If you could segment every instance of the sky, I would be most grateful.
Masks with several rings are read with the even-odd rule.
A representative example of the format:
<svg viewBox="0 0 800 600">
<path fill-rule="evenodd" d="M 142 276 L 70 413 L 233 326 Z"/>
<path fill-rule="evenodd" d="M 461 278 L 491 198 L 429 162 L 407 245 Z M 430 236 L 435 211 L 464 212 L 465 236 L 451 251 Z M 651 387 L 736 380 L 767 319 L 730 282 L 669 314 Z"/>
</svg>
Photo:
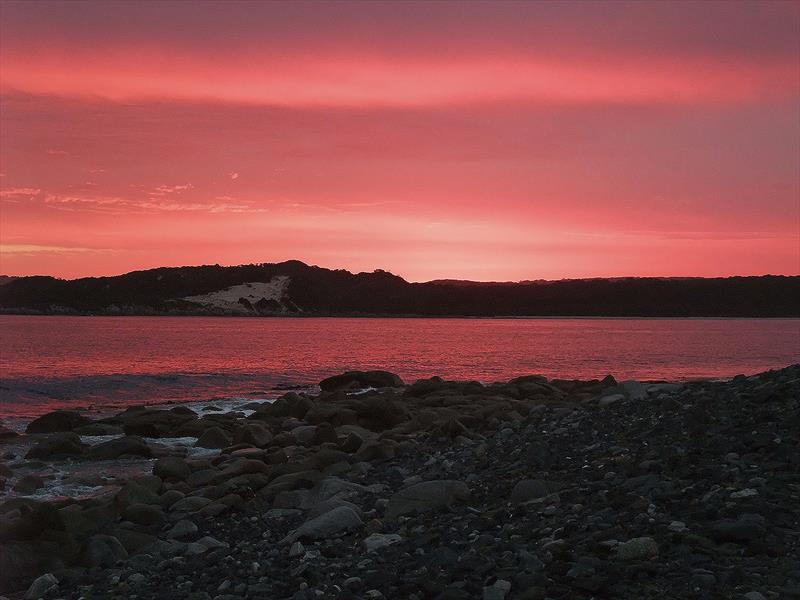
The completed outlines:
<svg viewBox="0 0 800 600">
<path fill-rule="evenodd" d="M 512 280 L 620 276 L 719 276 L 800 273 L 800 2 L 282 2 L 20 2 L 0 0 L 0 274 L 45 274 L 68 278 L 114 274 L 159 266 L 272 262 L 290 259 L 355 271 L 389 270 L 413 282 L 434 279 Z"/>
</svg>

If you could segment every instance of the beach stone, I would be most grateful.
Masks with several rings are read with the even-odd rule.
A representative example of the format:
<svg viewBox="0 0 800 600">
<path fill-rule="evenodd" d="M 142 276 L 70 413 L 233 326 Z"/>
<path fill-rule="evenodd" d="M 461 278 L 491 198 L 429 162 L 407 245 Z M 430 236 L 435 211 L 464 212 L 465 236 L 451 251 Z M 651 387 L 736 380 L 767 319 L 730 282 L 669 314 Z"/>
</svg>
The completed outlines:
<svg viewBox="0 0 800 600">
<path fill-rule="evenodd" d="M 269 429 L 260 423 L 255 422 L 244 425 L 236 430 L 233 440 L 235 444 L 246 444 L 254 446 L 258 448 L 265 448 L 273 438 L 273 436 Z"/>
<path fill-rule="evenodd" d="M 89 539 L 85 553 L 85 558 L 88 566 L 95 567 L 110 567 L 115 565 L 118 561 L 123 560 L 128 557 L 128 553 L 118 539 L 110 535 L 98 534 Z"/>
<path fill-rule="evenodd" d="M 38 442 L 30 449 L 26 455 L 26 459 L 52 459 L 58 457 L 63 457 L 82 456 L 89 446 L 81 442 L 80 438 L 77 434 L 70 432 L 62 432 L 50 435 L 45 439 Z"/>
<path fill-rule="evenodd" d="M 124 515 L 125 519 L 137 524 L 147 526 L 158 524 L 164 519 L 164 514 L 162 510 L 159 506 L 148 504 L 137 504 L 130 504 L 125 510 Z"/>
<path fill-rule="evenodd" d="M 387 509 L 387 517 L 392 518 L 407 514 L 427 512 L 447 507 L 458 502 L 468 500 L 470 496 L 470 491 L 467 485 L 463 482 L 451 480 L 437 480 L 418 483 L 403 489 L 390 498 Z"/>
<path fill-rule="evenodd" d="M 152 450 L 142 438 L 128 435 L 121 438 L 111 440 L 89 447 L 87 454 L 88 458 L 96 460 L 103 460 L 114 459 L 124 456 L 138 456 L 148 458 L 152 456 Z"/>
<path fill-rule="evenodd" d="M 24 596 L 25 600 L 38 600 L 43 597 L 47 592 L 59 585 L 59 581 L 52 573 L 47 573 L 35 579 L 26 592 Z"/>
<path fill-rule="evenodd" d="M 93 422 L 91 423 L 74 428 L 72 432 L 82 436 L 93 436 L 122 435 L 125 433 L 121 426 L 105 423 Z"/>
<path fill-rule="evenodd" d="M 191 474 L 191 469 L 184 459 L 176 457 L 164 457 L 159 459 L 154 463 L 153 474 L 164 480 L 175 480 L 182 481 L 187 479 Z"/>
<path fill-rule="evenodd" d="M 21 494 L 31 494 L 37 490 L 45 487 L 44 478 L 34 475 L 26 475 L 18 480 L 14 485 L 13 490 Z"/>
<path fill-rule="evenodd" d="M 737 520 L 729 519 L 723 519 L 712 523 L 709 527 L 709 537 L 715 541 L 720 542 L 746 543 L 762 537 L 765 532 L 765 528 L 758 519 L 742 517 Z"/>
<path fill-rule="evenodd" d="M 232 444 L 232 436 L 225 431 L 218 427 L 211 427 L 203 432 L 199 437 L 195 444 L 196 447 L 212 449 L 220 449 L 228 447 Z"/>
<path fill-rule="evenodd" d="M 31 434 L 43 433 L 64 432 L 73 430 L 74 428 L 92 423 L 91 419 L 81 415 L 78 411 L 62 410 L 57 410 L 41 416 L 30 422 L 26 428 L 26 433 Z"/>
<path fill-rule="evenodd" d="M 363 540 L 363 545 L 367 552 L 374 552 L 378 550 L 403 541 L 402 535 L 394 534 L 373 533 Z"/>
<path fill-rule="evenodd" d="M 206 506 L 212 503 L 211 499 L 199 496 L 188 496 L 178 501 L 170 507 L 170 512 L 185 512 L 189 513 L 197 511 Z"/>
<path fill-rule="evenodd" d="M 619 402 L 625 400 L 625 396 L 622 394 L 612 394 L 603 397 L 598 401 L 598 405 L 602 407 L 609 406 Z"/>
<path fill-rule="evenodd" d="M 138 504 L 160 505 L 161 500 L 158 494 L 139 484 L 134 482 L 128 482 L 119 490 L 115 496 L 115 504 L 123 510 L 131 505 Z"/>
<path fill-rule="evenodd" d="M 654 539 L 649 537 L 638 537 L 622 543 L 617 547 L 617 557 L 621 560 L 639 560 L 652 557 L 658 555 L 659 551 L 658 545 Z"/>
<path fill-rule="evenodd" d="M 182 519 L 175 524 L 167 533 L 167 537 L 171 539 L 180 539 L 192 536 L 198 532 L 198 527 L 191 521 L 184 519 Z"/>
<path fill-rule="evenodd" d="M 324 379 L 319 383 L 319 387 L 326 392 L 333 391 L 364 388 L 372 387 L 376 388 L 389 387 L 398 387 L 404 385 L 402 379 L 397 375 L 386 371 L 375 370 L 371 371 L 350 371 Z"/>
<path fill-rule="evenodd" d="M 343 532 L 354 530 L 363 526 L 363 522 L 356 512 L 348 507 L 338 507 L 326 513 L 307 521 L 283 539 L 281 543 L 290 543 L 302 539 L 325 539 Z"/>
<path fill-rule="evenodd" d="M 538 479 L 530 479 L 519 481 L 514 487 L 510 496 L 510 501 L 515 504 L 523 503 L 528 501 L 545 497 L 557 491 L 558 487 L 555 483 Z"/>
</svg>

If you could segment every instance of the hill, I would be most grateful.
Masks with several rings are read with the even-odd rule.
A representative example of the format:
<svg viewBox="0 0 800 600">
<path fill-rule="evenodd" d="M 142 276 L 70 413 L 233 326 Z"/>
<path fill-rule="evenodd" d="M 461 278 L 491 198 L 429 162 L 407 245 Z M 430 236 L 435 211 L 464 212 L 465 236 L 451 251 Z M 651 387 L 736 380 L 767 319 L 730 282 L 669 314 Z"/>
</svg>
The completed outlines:
<svg viewBox="0 0 800 600">
<path fill-rule="evenodd" d="M 0 311 L 7 313 L 86 314 L 262 315 L 296 315 L 479 316 L 738 317 L 800 317 L 800 276 L 765 276 L 714 278 L 628 278 L 486 283 L 445 280 L 413 284 L 382 269 L 371 273 L 353 273 L 307 265 L 299 261 L 222 267 L 218 265 L 151 269 L 110 277 L 97 277 L 66 280 L 43 276 L 16 278 L 0 286 Z"/>
</svg>

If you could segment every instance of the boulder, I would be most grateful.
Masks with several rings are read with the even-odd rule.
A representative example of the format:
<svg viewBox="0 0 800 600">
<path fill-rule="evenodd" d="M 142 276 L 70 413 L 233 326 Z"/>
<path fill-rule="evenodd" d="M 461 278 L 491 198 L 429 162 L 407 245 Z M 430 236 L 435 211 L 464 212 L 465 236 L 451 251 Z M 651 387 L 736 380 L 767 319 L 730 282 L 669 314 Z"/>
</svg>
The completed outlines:
<svg viewBox="0 0 800 600">
<path fill-rule="evenodd" d="M 82 456 L 88 447 L 87 445 L 82 443 L 78 435 L 70 432 L 63 432 L 50 435 L 45 439 L 40 441 L 27 452 L 26 459 L 51 459 L 61 457 L 73 457 Z"/>
<path fill-rule="evenodd" d="M 640 560 L 652 557 L 658 555 L 659 551 L 658 545 L 654 539 L 649 537 L 637 537 L 620 544 L 617 549 L 617 557 L 621 560 Z"/>
<path fill-rule="evenodd" d="M 390 534 L 374 533 L 363 540 L 364 549 L 368 552 L 375 552 L 381 549 L 402 541 L 404 540 L 399 534 Z"/>
<path fill-rule="evenodd" d="M 373 371 L 350 371 L 324 379 L 319 384 L 320 388 L 325 392 L 344 390 L 370 388 L 398 387 L 404 385 L 402 379 L 397 375 L 387 371 L 375 370 Z"/>
<path fill-rule="evenodd" d="M 257 408 L 255 413 L 248 418 L 253 419 L 259 419 L 264 420 L 274 418 L 278 418 L 293 417 L 299 419 L 303 419 L 308 411 L 314 406 L 313 401 L 292 391 L 271 403 L 265 404 Z"/>
<path fill-rule="evenodd" d="M 128 482 L 117 492 L 114 502 L 121 510 L 125 510 L 129 506 L 136 504 L 160 505 L 161 500 L 158 494 L 150 490 L 145 487 L 134 482 Z"/>
<path fill-rule="evenodd" d="M 19 437 L 19 434 L 15 431 L 5 426 L 4 424 L 0 423 L 0 443 L 7 442 L 15 439 Z"/>
<path fill-rule="evenodd" d="M 326 539 L 348 531 L 354 530 L 363 526 L 362 520 L 352 508 L 345 506 L 340 506 L 307 521 L 282 540 L 282 544 L 288 544 L 301 539 Z"/>
<path fill-rule="evenodd" d="M 95 460 L 106 460 L 115 459 L 124 456 L 138 456 L 149 458 L 152 454 L 152 450 L 142 438 L 128 435 L 121 438 L 115 439 L 90 447 L 87 453 L 88 458 Z"/>
<path fill-rule="evenodd" d="M 178 513 L 180 512 L 189 513 L 197 511 L 212 503 L 212 500 L 199 496 L 188 496 L 176 502 L 170 507 L 170 511 Z"/>
<path fill-rule="evenodd" d="M 202 433 L 195 444 L 196 447 L 212 449 L 221 449 L 230 446 L 232 443 L 232 437 L 230 434 L 218 427 L 211 427 Z"/>
<path fill-rule="evenodd" d="M 198 527 L 192 522 L 183 518 L 177 522 L 166 534 L 168 539 L 181 539 L 193 536 L 198 531 Z"/>
<path fill-rule="evenodd" d="M 13 488 L 14 491 L 20 494 L 26 495 L 31 494 L 37 490 L 43 488 L 45 485 L 44 480 L 42 477 L 34 475 L 27 475 L 20 478 L 15 484 Z"/>
<path fill-rule="evenodd" d="M 184 459 L 176 457 L 164 457 L 156 460 L 152 472 L 163 480 L 170 481 L 182 481 L 187 479 L 191 474 L 191 469 Z"/>
<path fill-rule="evenodd" d="M 160 506 L 149 504 L 136 503 L 130 505 L 124 510 L 124 519 L 139 525 L 148 526 L 154 525 L 160 523 L 164 518 L 164 514 Z"/>
<path fill-rule="evenodd" d="M 273 438 L 273 436 L 269 429 L 262 424 L 257 422 L 253 422 L 244 425 L 236 430 L 233 440 L 234 444 L 245 444 L 259 448 L 265 448 Z"/>
<path fill-rule="evenodd" d="M 44 433 L 63 432 L 70 431 L 80 426 L 92 423 L 92 420 L 87 417 L 82 416 L 79 412 L 67 410 L 57 410 L 41 416 L 35 419 L 29 423 L 25 432 L 31 434 Z"/>
<path fill-rule="evenodd" d="M 417 483 L 399 491 L 390 499 L 387 509 L 387 517 L 392 518 L 407 514 L 428 512 L 448 507 L 458 502 L 468 500 L 470 496 L 470 491 L 467 485 L 463 482 L 451 480 L 436 480 Z"/>
<path fill-rule="evenodd" d="M 128 554 L 124 547 L 118 539 L 109 535 L 98 534 L 90 538 L 86 546 L 84 554 L 84 560 L 88 567 L 110 567 L 115 565 L 119 561 L 127 558 Z"/>
<path fill-rule="evenodd" d="M 123 435 L 124 431 L 121 426 L 105 423 L 97 422 L 93 422 L 89 424 L 80 426 L 72 430 L 72 432 L 82 436 L 92 436 Z"/>
<path fill-rule="evenodd" d="M 33 581 L 24 596 L 25 600 L 38 600 L 42 598 L 52 589 L 58 585 L 59 581 L 52 573 L 46 573 Z"/>
<path fill-rule="evenodd" d="M 543 480 L 535 479 L 521 480 L 515 485 L 511 493 L 510 502 L 517 504 L 523 503 L 528 501 L 545 497 L 557 491 L 559 487 L 555 483 Z"/>
</svg>

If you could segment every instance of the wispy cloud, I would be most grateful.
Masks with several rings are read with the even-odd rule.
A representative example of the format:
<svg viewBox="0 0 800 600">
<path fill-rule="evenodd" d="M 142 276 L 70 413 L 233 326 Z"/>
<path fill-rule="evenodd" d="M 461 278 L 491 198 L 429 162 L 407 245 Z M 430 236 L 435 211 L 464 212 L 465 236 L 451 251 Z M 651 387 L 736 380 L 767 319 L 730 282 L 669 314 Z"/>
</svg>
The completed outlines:
<svg viewBox="0 0 800 600">
<path fill-rule="evenodd" d="M 20 188 L 12 188 L 0 190 L 0 199 L 12 202 L 18 202 L 25 199 L 30 199 L 38 196 L 42 191 L 38 188 L 18 187 Z"/>
<path fill-rule="evenodd" d="M 107 248 L 99 248 L 77 247 L 48 245 L 28 244 L 6 244 L 0 246 L 0 254 L 15 255 L 28 255 L 30 256 L 44 254 L 63 254 L 86 253 L 113 253 L 118 252 L 118 250 Z"/>
<path fill-rule="evenodd" d="M 174 185 L 160 185 L 150 192 L 150 196 L 163 196 L 171 194 L 181 193 L 185 191 L 190 190 L 194 188 L 193 184 L 189 183 L 184 184 Z"/>
</svg>

